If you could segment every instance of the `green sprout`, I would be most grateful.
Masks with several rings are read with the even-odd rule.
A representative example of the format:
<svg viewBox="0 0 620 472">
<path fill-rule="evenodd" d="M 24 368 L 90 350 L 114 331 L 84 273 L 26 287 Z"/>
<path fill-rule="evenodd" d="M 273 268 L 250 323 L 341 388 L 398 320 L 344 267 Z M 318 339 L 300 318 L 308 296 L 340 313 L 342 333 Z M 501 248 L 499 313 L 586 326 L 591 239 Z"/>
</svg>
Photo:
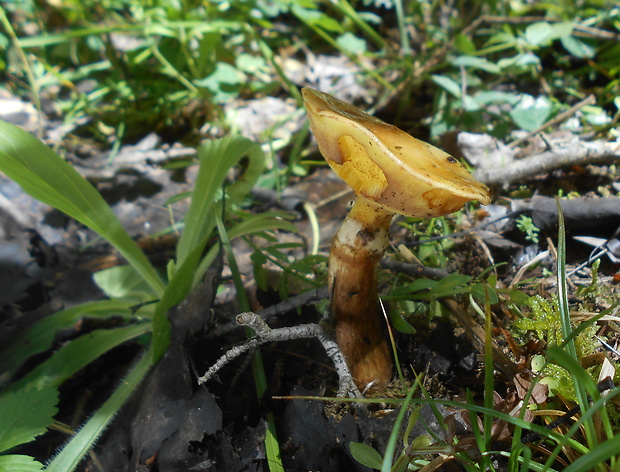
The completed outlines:
<svg viewBox="0 0 620 472">
<path fill-rule="evenodd" d="M 540 229 L 534 224 L 532 218 L 524 215 L 521 215 L 516 221 L 517 228 L 522 232 L 525 233 L 525 239 L 531 241 L 537 245 L 539 241 L 538 235 L 539 236 Z"/>
</svg>

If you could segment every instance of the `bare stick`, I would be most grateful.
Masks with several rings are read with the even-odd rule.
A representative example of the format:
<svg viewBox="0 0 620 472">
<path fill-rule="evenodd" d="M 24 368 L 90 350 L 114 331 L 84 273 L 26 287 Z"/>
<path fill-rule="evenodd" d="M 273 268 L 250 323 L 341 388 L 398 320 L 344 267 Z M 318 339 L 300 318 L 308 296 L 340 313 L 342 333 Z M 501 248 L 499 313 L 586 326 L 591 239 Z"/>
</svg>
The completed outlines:
<svg viewBox="0 0 620 472">
<path fill-rule="evenodd" d="M 336 343 L 326 334 L 322 327 L 317 324 L 304 324 L 292 327 L 285 327 L 272 330 L 258 314 L 251 312 L 244 312 L 236 316 L 236 321 L 239 326 L 246 326 L 251 328 L 256 332 L 256 337 L 229 350 L 214 363 L 198 381 L 199 385 L 208 382 L 221 369 L 228 363 L 237 357 L 265 343 L 307 338 L 317 338 L 334 364 L 339 380 L 338 396 L 345 396 L 356 398 L 362 397 L 347 367 L 344 357 Z"/>
<path fill-rule="evenodd" d="M 474 172 L 474 176 L 488 185 L 507 184 L 539 175 L 561 167 L 575 165 L 582 165 L 599 162 L 610 161 L 620 158 L 620 144 L 616 143 L 592 142 L 575 141 L 570 143 L 570 147 L 560 148 L 535 155 L 516 161 L 504 168 L 486 169 L 479 169 Z"/>
<path fill-rule="evenodd" d="M 327 286 L 325 286 L 320 288 L 307 291 L 284 300 L 272 306 L 259 311 L 259 315 L 264 319 L 294 310 L 298 308 L 318 301 L 329 297 L 329 292 Z"/>
</svg>

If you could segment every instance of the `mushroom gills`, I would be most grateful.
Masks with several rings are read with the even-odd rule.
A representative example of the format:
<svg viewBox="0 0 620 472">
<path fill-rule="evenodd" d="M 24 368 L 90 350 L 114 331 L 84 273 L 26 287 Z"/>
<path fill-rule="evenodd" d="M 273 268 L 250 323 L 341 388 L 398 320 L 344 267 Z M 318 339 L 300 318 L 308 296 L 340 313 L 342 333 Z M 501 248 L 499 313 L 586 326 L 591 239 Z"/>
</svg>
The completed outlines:
<svg viewBox="0 0 620 472">
<path fill-rule="evenodd" d="M 343 135 L 338 140 L 338 146 L 342 159 L 343 163 L 339 164 L 333 161 L 328 161 L 333 170 L 345 181 L 347 181 L 356 194 L 373 199 L 378 198 L 388 186 L 387 178 L 379 166 L 369 157 L 365 147 L 349 135 Z"/>
</svg>

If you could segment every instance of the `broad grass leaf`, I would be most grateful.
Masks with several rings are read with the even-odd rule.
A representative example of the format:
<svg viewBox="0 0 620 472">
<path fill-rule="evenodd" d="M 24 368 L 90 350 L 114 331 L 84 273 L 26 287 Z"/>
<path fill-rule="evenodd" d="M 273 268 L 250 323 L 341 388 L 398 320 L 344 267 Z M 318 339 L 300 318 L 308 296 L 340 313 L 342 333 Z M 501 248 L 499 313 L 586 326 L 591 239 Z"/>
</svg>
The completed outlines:
<svg viewBox="0 0 620 472">
<path fill-rule="evenodd" d="M 432 288 L 431 293 L 436 294 L 445 292 L 449 292 L 454 289 L 467 283 L 471 280 L 470 276 L 454 273 L 456 274 L 451 274 L 439 280 L 436 285 Z"/>
<path fill-rule="evenodd" d="M 540 46 L 548 44 L 553 38 L 553 30 L 551 25 L 547 22 L 537 22 L 528 26 L 525 31 L 525 38 L 528 43 L 533 46 Z"/>
<path fill-rule="evenodd" d="M 32 441 L 37 436 L 46 432 L 46 428 L 53 423 L 53 417 L 57 413 L 58 393 L 56 388 L 49 386 L 40 389 L 34 388 L 25 388 L 14 391 L 7 390 L 0 397 L 0 453 L 18 445 Z"/>
<path fill-rule="evenodd" d="M 497 91 L 481 91 L 474 95 L 477 101 L 481 104 L 485 105 L 493 103 L 508 103 L 512 105 L 516 105 L 520 99 L 520 96 L 514 93 Z"/>
<path fill-rule="evenodd" d="M 474 112 L 478 111 L 482 108 L 480 103 L 474 98 L 468 95 L 467 95 L 463 97 L 463 109 L 469 112 Z"/>
<path fill-rule="evenodd" d="M 419 278 L 408 284 L 403 286 L 397 287 L 390 293 L 390 298 L 401 298 L 405 299 L 413 293 L 419 292 L 424 290 L 431 289 L 437 284 L 437 281 L 429 279 L 423 278 Z"/>
<path fill-rule="evenodd" d="M 196 86 L 205 88 L 213 94 L 214 101 L 221 103 L 239 95 L 239 90 L 243 83 L 247 80 L 245 74 L 233 66 L 225 62 L 217 62 L 214 71 L 206 78 L 193 81 Z"/>
<path fill-rule="evenodd" d="M 39 365 L 21 379 L 13 383 L 11 387 L 12 391 L 30 386 L 38 388 L 57 387 L 91 362 L 97 359 L 107 352 L 121 344 L 151 331 L 151 323 L 146 322 L 138 324 L 106 330 L 96 330 L 82 336 L 67 343 L 57 351 L 48 359 Z"/>
<path fill-rule="evenodd" d="M 31 196 L 63 212 L 84 224 L 99 234 L 117 249 L 149 284 L 155 293 L 159 294 L 163 293 L 163 285 L 152 266 L 137 245 L 130 237 L 96 189 L 65 161 L 35 137 L 15 126 L 0 120 L 0 169 L 23 188 Z"/>
<path fill-rule="evenodd" d="M 473 284 L 471 287 L 471 294 L 475 297 L 477 301 L 483 304 L 488 301 L 491 305 L 496 305 L 499 301 L 498 295 L 495 290 L 492 286 L 488 284 Z"/>
<path fill-rule="evenodd" d="M 526 28 L 525 34 L 525 38 L 530 45 L 535 46 L 548 46 L 552 41 L 570 36 L 574 28 L 574 22 L 564 22 L 551 24 L 547 22 L 538 22 L 530 25 Z"/>
<path fill-rule="evenodd" d="M 343 33 L 344 31 L 343 27 L 339 21 L 318 10 L 304 8 L 300 5 L 294 2 L 293 1 L 292 13 L 305 23 L 317 26 L 327 31 L 334 33 Z"/>
<path fill-rule="evenodd" d="M 477 49 L 474 43 L 467 35 L 461 34 L 457 34 L 454 38 L 454 46 L 456 50 L 462 54 L 471 55 L 475 54 Z"/>
<path fill-rule="evenodd" d="M 235 59 L 235 64 L 237 68 L 241 71 L 251 74 L 268 71 L 268 67 L 267 62 L 264 57 L 260 56 L 253 55 L 248 53 L 242 53 L 237 55 Z"/>
<path fill-rule="evenodd" d="M 523 291 L 514 289 L 515 290 L 510 290 L 508 294 L 510 298 L 510 301 L 518 306 L 522 306 L 526 305 L 529 301 L 530 297 L 525 293 Z"/>
<path fill-rule="evenodd" d="M 523 73 L 534 70 L 541 62 L 537 56 L 530 52 L 521 52 L 512 57 L 509 57 L 498 60 L 497 64 L 504 72 Z"/>
<path fill-rule="evenodd" d="M 237 165 L 243 158 L 247 157 L 242 175 L 231 185 L 226 188 L 226 205 L 232 205 L 241 202 L 254 185 L 264 169 L 264 153 L 259 145 L 242 136 L 228 136 L 222 139 L 208 141 L 198 149 L 199 162 L 200 166 L 192 194 L 190 206 L 184 221 L 184 230 L 177 246 L 176 268 L 160 301 L 156 306 L 153 321 L 153 344 L 152 353 L 154 362 L 163 355 L 169 343 L 170 329 L 167 311 L 184 299 L 187 294 L 201 279 L 215 257 L 213 247 L 201 261 L 201 256 L 215 228 L 215 217 L 222 212 L 222 201 L 218 198 L 230 169 Z"/>
<path fill-rule="evenodd" d="M 123 266 L 116 266 L 104 269 L 93 274 L 93 278 L 97 286 L 110 298 L 121 299 L 138 303 L 143 303 L 152 300 L 153 296 L 144 280 L 140 278 L 133 267 L 128 264 Z"/>
<path fill-rule="evenodd" d="M 85 317 L 102 319 L 112 316 L 118 316 L 129 320 L 133 315 L 130 308 L 134 302 L 111 300 L 104 300 L 80 305 L 63 310 L 43 318 L 26 329 L 14 335 L 11 340 L 0 352 L 0 371 L 11 376 L 18 371 L 28 358 L 50 349 L 57 334 L 60 330 L 70 328 L 76 324 L 79 320 Z M 144 307 L 140 312 L 142 316 L 146 315 L 151 307 Z"/>
<path fill-rule="evenodd" d="M 396 330 L 402 333 L 409 334 L 415 334 L 416 330 L 413 326 L 406 321 L 399 313 L 390 313 L 389 318 L 392 325 Z"/>
</svg>

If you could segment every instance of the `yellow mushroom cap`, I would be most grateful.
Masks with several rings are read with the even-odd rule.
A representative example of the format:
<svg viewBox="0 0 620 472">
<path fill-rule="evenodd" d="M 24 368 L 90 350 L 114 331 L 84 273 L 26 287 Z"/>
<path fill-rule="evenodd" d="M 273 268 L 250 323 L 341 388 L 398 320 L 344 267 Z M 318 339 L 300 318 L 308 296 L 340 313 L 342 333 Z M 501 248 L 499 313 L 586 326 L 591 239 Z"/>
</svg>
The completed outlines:
<svg viewBox="0 0 620 472">
<path fill-rule="evenodd" d="M 321 153 L 335 172 L 349 184 L 358 196 L 370 199 L 393 212 L 409 216 L 438 216 L 458 211 L 467 201 L 476 200 L 483 204 L 491 203 L 491 193 L 488 187 L 475 179 L 460 162 L 445 152 L 429 144 L 414 138 L 396 127 L 366 113 L 352 105 L 310 88 L 303 88 L 302 93 L 312 128 Z"/>
</svg>

